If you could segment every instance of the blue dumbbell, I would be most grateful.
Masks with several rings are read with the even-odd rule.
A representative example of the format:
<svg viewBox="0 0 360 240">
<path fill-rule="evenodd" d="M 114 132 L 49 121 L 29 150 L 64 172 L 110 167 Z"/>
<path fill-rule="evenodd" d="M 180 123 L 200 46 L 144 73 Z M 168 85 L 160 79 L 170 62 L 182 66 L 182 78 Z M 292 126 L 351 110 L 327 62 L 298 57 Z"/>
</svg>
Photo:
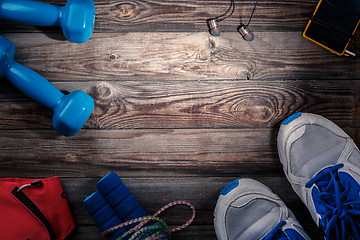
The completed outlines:
<svg viewBox="0 0 360 240">
<path fill-rule="evenodd" d="M 93 31 L 95 18 L 95 5 L 93 0 L 68 0 L 64 7 L 36 1 L 24 0 L 0 0 L 0 19 L 4 19 L 18 22 L 23 24 L 39 26 L 61 26 L 64 34 L 67 39 L 72 42 L 79 43 L 85 42 L 90 38 Z"/>
<path fill-rule="evenodd" d="M 11 83 L 21 90 L 24 94 L 46 106 L 54 111 L 53 120 L 53 126 L 58 132 L 66 136 L 73 136 L 79 131 L 88 119 L 94 108 L 94 100 L 87 94 L 80 90 L 74 91 L 67 95 L 62 93 L 54 86 L 44 78 L 32 70 L 18 63 L 14 59 L 15 51 L 15 47 L 13 43 L 2 36 L 0 36 L 0 78 L 5 76 Z"/>
<path fill-rule="evenodd" d="M 97 185 L 98 191 L 103 195 L 106 200 L 113 208 L 119 217 L 124 221 L 126 221 L 137 218 L 147 216 L 146 211 L 142 208 L 137 200 L 130 192 L 126 185 L 122 183 L 122 181 L 115 172 L 111 172 L 100 180 Z"/>
<path fill-rule="evenodd" d="M 83 204 L 85 208 L 92 217 L 94 221 L 99 227 L 102 232 L 113 227 L 118 225 L 122 223 L 122 221 L 109 204 L 97 190 L 96 192 L 92 194 L 85 199 Z M 125 233 L 129 229 L 125 228 L 122 228 L 106 236 L 110 240 L 116 239 Z"/>
</svg>

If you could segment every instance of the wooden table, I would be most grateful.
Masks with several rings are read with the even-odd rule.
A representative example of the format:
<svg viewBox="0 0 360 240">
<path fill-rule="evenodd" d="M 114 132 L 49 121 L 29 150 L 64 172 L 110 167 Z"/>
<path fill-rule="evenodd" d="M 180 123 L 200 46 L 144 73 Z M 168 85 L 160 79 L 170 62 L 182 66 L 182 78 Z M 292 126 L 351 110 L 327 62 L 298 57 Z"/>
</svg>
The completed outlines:
<svg viewBox="0 0 360 240">
<path fill-rule="evenodd" d="M 100 239 L 100 231 L 82 206 L 83 199 L 96 190 L 96 181 L 113 170 L 120 176 L 149 214 L 173 200 L 186 200 L 194 204 L 197 210 L 196 219 L 190 227 L 174 235 L 174 239 L 216 239 L 213 226 L 213 212 L 219 191 L 237 177 L 255 178 L 272 188 L 293 211 L 313 239 L 322 239 L 306 208 L 292 190 L 284 175 L 278 158 L 276 141 L 279 125 L 284 118 L 299 111 L 316 113 L 328 118 L 343 128 L 359 145 L 360 115 L 360 62 L 358 58 L 338 57 L 302 38 L 301 34 L 318 0 L 271 0 L 259 2 L 250 29 L 256 34 L 253 42 L 245 42 L 236 30 L 241 20 L 246 23 L 255 1 L 237 1 L 237 9 L 232 17 L 221 23 L 222 36 L 214 37 L 207 32 L 206 19 L 222 14 L 228 7 L 228 0 L 145 0 L 131 1 L 95 0 L 97 14 L 94 32 L 90 40 L 83 44 L 71 43 L 65 40 L 59 27 L 33 27 L 4 21 L 0 21 L 0 33 L 15 44 L 17 51 L 15 58 L 20 63 L 38 72 L 65 93 L 81 88 L 95 99 L 95 110 L 82 130 L 74 137 L 63 137 L 52 129 L 52 112 L 24 95 L 4 78 L 0 90 L 0 177 L 21 177 L 38 178 L 59 176 L 67 193 L 77 227 L 68 239 Z M 165 219 L 171 225 L 183 224 L 191 214 L 184 207 L 167 212 Z M 45 2 L 63 5 L 65 0 L 49 0 Z"/>
</svg>

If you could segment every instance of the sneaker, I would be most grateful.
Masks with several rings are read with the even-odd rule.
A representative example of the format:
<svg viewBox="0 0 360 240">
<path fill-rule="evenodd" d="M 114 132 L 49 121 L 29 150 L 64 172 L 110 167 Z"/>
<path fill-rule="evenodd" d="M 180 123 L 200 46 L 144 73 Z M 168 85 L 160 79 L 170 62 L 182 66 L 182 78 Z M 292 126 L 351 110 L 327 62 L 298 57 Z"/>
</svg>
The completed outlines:
<svg viewBox="0 0 360 240">
<path fill-rule="evenodd" d="M 360 154 L 359 150 L 350 137 L 340 128 L 335 124 L 327 119 L 318 115 L 306 113 L 297 113 L 287 118 L 282 124 L 278 136 L 278 150 L 280 158 L 285 174 L 295 191 L 309 210 L 314 220 L 323 232 L 326 239 L 360 239 L 360 199 L 359 195 L 360 167 Z"/>
<path fill-rule="evenodd" d="M 287 239 L 294 240 L 305 240 L 310 239 L 306 234 L 293 214 L 286 206 L 282 200 L 267 187 L 259 182 L 251 179 L 237 179 L 232 182 L 222 190 L 218 199 L 214 213 L 214 224 L 217 237 L 220 240 L 256 240 L 260 239 L 269 240 Z"/>
</svg>

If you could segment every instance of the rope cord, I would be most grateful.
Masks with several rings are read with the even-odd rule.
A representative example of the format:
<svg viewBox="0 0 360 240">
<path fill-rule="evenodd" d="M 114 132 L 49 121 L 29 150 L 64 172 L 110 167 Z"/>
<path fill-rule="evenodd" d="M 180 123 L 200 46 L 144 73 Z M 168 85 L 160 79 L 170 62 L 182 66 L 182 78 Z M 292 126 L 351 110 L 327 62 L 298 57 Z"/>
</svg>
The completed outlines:
<svg viewBox="0 0 360 240">
<path fill-rule="evenodd" d="M 193 221 L 195 217 L 195 207 L 191 204 L 185 201 L 174 201 L 167 204 L 157 211 L 154 215 L 150 216 L 133 219 L 113 227 L 104 231 L 102 234 L 104 236 L 108 235 L 122 228 L 130 225 L 137 224 L 136 226 L 132 228 L 117 239 L 117 240 L 121 240 L 125 239 L 132 240 L 136 239 L 138 240 L 142 239 L 151 240 L 170 239 L 172 232 L 180 231 L 190 225 Z M 165 221 L 157 216 L 167 209 L 177 205 L 185 205 L 192 209 L 192 215 L 190 219 L 184 224 L 178 227 L 170 228 Z"/>
</svg>

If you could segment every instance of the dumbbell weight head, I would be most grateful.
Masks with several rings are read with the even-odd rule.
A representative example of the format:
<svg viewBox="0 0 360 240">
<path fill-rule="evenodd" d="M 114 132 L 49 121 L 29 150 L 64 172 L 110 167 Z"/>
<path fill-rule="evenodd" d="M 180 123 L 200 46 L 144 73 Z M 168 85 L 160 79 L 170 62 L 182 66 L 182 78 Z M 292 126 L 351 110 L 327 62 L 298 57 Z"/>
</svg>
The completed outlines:
<svg viewBox="0 0 360 240">
<path fill-rule="evenodd" d="M 82 127 L 88 119 L 94 108 L 94 102 L 92 98 L 87 94 L 80 90 L 78 90 L 63 96 L 59 103 L 54 110 L 53 121 L 53 125 L 55 129 L 60 133 L 65 136 L 72 136 L 79 132 Z"/>
<path fill-rule="evenodd" d="M 68 40 L 73 42 L 80 43 L 86 42 L 91 36 L 93 31 L 95 19 L 95 5 L 93 0 L 68 0 L 65 6 L 61 9 L 60 22 L 63 32 L 63 33 Z"/>
<path fill-rule="evenodd" d="M 90 37 L 93 31 L 95 18 L 95 5 L 93 0 L 68 0 L 64 6 L 59 6 L 39 1 L 23 0 L 0 0 L 0 19 L 6 19 L 6 20 L 19 22 L 23 24 L 38 26 L 61 26 L 65 37 L 70 41 L 78 43 L 86 42 Z"/>
</svg>

